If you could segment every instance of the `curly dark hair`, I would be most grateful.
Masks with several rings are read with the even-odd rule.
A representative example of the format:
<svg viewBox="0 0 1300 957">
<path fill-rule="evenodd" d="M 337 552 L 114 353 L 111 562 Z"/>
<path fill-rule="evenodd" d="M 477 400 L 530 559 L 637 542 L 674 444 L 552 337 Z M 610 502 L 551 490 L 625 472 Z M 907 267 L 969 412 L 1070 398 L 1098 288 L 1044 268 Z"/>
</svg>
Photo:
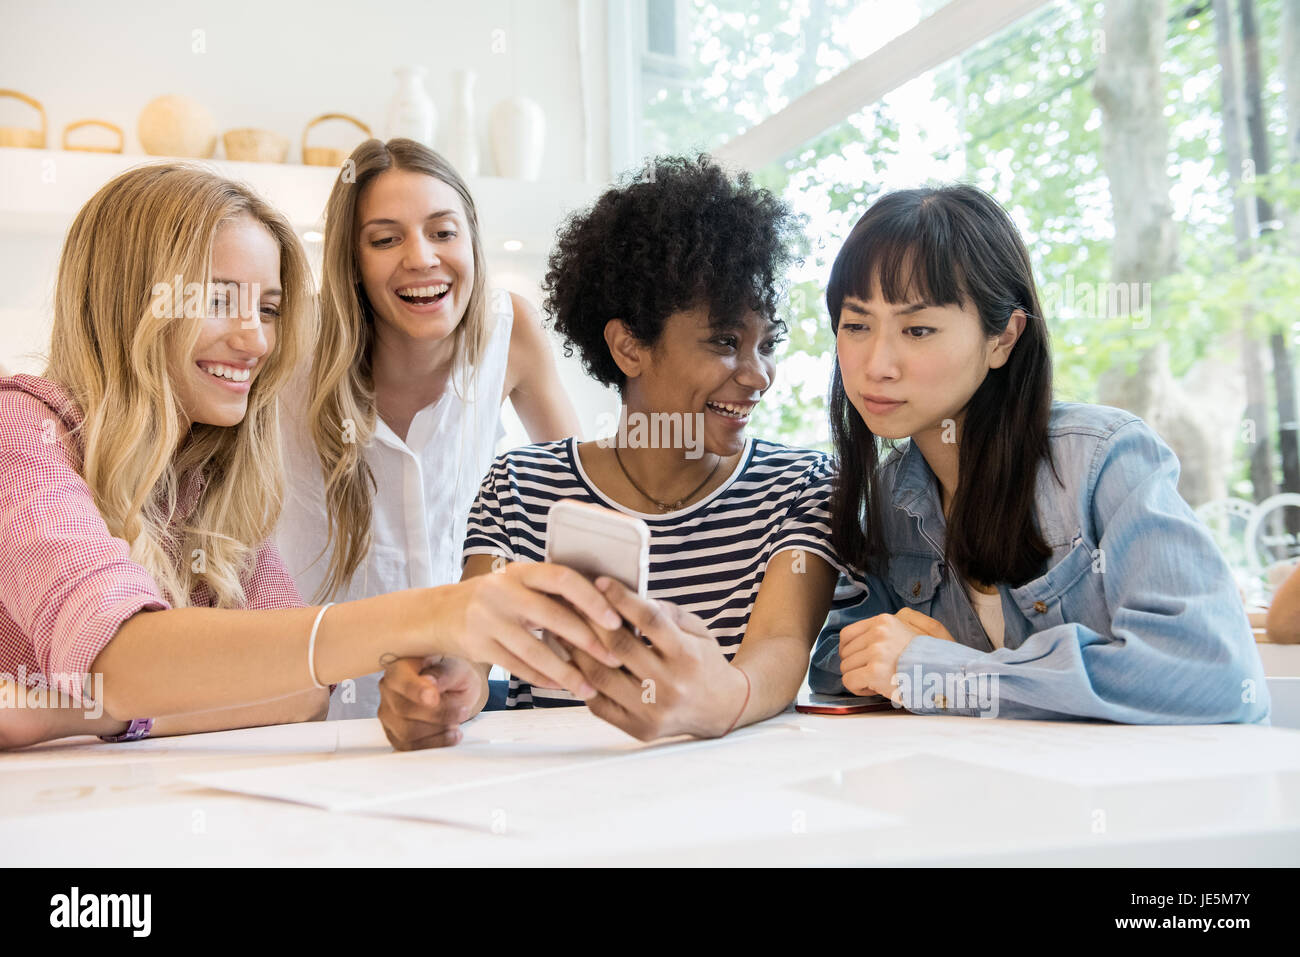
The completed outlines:
<svg viewBox="0 0 1300 957">
<path fill-rule="evenodd" d="M 607 321 L 619 317 L 642 344 L 655 345 L 670 314 L 706 305 L 714 328 L 734 328 L 749 309 L 785 328 L 776 315 L 785 270 L 791 261 L 790 243 L 796 222 L 788 206 L 767 190 L 754 185 L 748 173 L 732 177 L 706 155 L 655 157 L 600 196 L 590 209 L 573 214 L 560 228 L 543 285 L 545 310 L 564 339 L 566 357 L 577 351 L 588 373 L 602 383 L 624 389 L 625 377 L 611 356 L 603 335 Z"/>
</svg>

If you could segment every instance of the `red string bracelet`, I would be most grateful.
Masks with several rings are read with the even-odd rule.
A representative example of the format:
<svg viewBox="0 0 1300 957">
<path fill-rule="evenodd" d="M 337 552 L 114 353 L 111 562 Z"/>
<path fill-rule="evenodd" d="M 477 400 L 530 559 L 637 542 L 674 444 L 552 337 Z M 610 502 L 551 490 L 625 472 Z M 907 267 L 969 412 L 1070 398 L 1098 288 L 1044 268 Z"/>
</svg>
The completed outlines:
<svg viewBox="0 0 1300 957">
<path fill-rule="evenodd" d="M 722 736 L 729 734 L 736 726 L 746 710 L 751 691 L 751 683 L 746 672 L 737 666 L 733 666 L 745 677 L 746 683 L 746 693 L 744 701 L 740 710 L 735 719 Z"/>
</svg>

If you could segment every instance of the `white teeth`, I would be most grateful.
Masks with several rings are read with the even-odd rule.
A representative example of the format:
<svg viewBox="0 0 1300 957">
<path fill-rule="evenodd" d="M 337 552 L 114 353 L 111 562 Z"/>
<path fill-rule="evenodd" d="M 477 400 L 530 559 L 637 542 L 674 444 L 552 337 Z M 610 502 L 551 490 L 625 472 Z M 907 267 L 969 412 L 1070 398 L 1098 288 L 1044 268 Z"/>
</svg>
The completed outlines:
<svg viewBox="0 0 1300 957">
<path fill-rule="evenodd" d="M 201 364 L 200 368 L 212 375 L 236 382 L 245 382 L 249 380 L 252 371 L 247 368 L 239 369 L 216 363 L 212 364 Z"/>
<path fill-rule="evenodd" d="M 748 416 L 755 407 L 755 404 L 740 406 L 711 401 L 708 404 L 714 411 L 729 417 L 738 418 L 744 418 Z"/>
<path fill-rule="evenodd" d="M 450 286 L 448 283 L 434 285 L 417 287 L 411 287 L 398 290 L 397 294 L 403 298 L 429 298 L 441 295 L 449 290 Z"/>
</svg>

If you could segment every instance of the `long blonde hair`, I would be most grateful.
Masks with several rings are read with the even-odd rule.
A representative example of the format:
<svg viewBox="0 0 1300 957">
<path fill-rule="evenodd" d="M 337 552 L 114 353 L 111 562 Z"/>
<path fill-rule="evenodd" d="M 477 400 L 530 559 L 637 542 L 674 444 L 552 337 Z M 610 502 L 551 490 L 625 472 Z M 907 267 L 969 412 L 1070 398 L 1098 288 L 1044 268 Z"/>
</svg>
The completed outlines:
<svg viewBox="0 0 1300 957">
<path fill-rule="evenodd" d="M 80 211 L 68 232 L 57 275 L 50 356 L 45 375 L 67 391 L 85 416 L 74 437 L 82 475 L 111 534 L 128 542 L 132 559 L 149 571 L 173 606 L 188 606 L 194 589 L 205 582 L 219 607 L 241 607 L 245 601 L 242 577 L 276 524 L 283 499 L 283 471 L 276 395 L 306 350 L 312 331 L 312 281 L 308 262 L 295 233 L 281 214 L 247 188 L 196 166 L 164 163 L 128 170 L 100 189 Z M 202 330 L 186 309 L 159 309 L 154 291 L 182 277 L 183 284 L 200 283 L 206 309 L 213 242 L 220 225 L 246 214 L 267 228 L 279 245 L 282 294 L 275 345 L 250 389 L 245 418 L 233 428 L 194 423 L 186 435 L 168 364 L 169 355 L 191 356 Z M 198 502 L 186 518 L 177 515 L 182 479 L 198 474 L 204 483 Z"/>
<path fill-rule="evenodd" d="M 457 192 L 466 213 L 473 252 L 474 279 L 465 314 L 453 333 L 454 351 L 453 386 L 461 396 L 471 394 L 475 372 L 485 352 L 491 334 L 487 306 L 486 267 L 475 204 L 463 179 L 440 154 L 412 140 L 398 138 L 385 142 L 372 138 L 358 146 L 342 169 L 346 172 L 333 185 L 326 212 L 319 336 L 316 342 L 306 415 L 322 470 L 328 526 L 327 551 L 333 545 L 330 563 L 316 599 L 322 599 L 345 587 L 371 547 L 375 482 L 362 452 L 375 432 L 376 408 L 372 365 L 376 318 L 363 286 L 358 259 L 358 208 L 364 188 L 378 175 L 391 169 L 422 172 L 444 182 Z"/>
</svg>

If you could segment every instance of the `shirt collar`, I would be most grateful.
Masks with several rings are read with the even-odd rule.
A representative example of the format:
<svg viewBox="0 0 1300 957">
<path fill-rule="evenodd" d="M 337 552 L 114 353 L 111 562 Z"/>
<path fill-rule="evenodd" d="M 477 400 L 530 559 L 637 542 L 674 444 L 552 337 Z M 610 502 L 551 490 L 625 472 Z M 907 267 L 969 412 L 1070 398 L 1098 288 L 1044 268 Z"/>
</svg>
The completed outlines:
<svg viewBox="0 0 1300 957">
<path fill-rule="evenodd" d="M 895 507 L 912 511 L 909 507 L 921 497 L 934 491 L 935 483 L 933 473 L 915 442 L 909 440 L 906 446 L 899 454 L 894 469 L 895 473 L 892 494 L 892 503 Z"/>
</svg>

